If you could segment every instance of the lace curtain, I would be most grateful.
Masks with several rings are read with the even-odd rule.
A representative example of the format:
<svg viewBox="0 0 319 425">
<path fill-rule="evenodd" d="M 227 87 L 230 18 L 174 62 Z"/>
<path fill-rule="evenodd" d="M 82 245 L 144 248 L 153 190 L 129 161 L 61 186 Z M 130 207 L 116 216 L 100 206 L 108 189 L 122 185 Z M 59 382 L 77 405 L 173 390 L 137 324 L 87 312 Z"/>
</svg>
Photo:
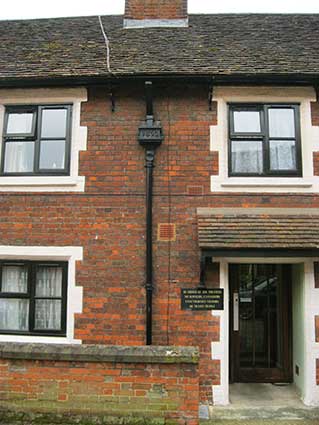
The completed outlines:
<svg viewBox="0 0 319 425">
<path fill-rule="evenodd" d="M 25 266 L 13 266 L 3 266 L 2 271 L 2 292 L 6 293 L 27 293 L 27 270 Z"/>
<path fill-rule="evenodd" d="M 270 141 L 270 165 L 272 170 L 292 170 L 296 169 L 296 158 L 295 141 Z"/>
<path fill-rule="evenodd" d="M 62 305 L 61 300 L 49 299 L 36 300 L 35 309 L 35 329 L 48 329 L 57 330 L 61 329 L 61 311 Z M 36 297 L 46 297 L 44 298 L 58 297 L 62 297 L 62 269 L 57 267 L 40 267 L 37 272 L 36 289 Z"/>
<path fill-rule="evenodd" d="M 262 173 L 263 169 L 262 146 L 261 143 L 256 143 L 246 142 L 232 142 L 232 171 L 238 173 L 255 173 L 257 174 Z"/>
<path fill-rule="evenodd" d="M 29 313 L 29 299 L 0 299 L 0 329 L 7 330 L 23 331 L 27 331 L 29 327 L 28 325 Z"/>
<path fill-rule="evenodd" d="M 7 142 L 5 148 L 5 159 L 4 172 L 33 172 L 34 142 Z"/>
<path fill-rule="evenodd" d="M 62 290 L 62 267 L 54 267 L 42 266 L 37 269 L 35 293 L 36 298 L 35 303 L 35 329 L 61 330 Z M 17 294 L 17 298 L 0 298 L 0 329 L 18 331 L 27 331 L 29 328 L 29 299 L 19 299 Z M 21 293 L 27 293 L 27 284 L 28 276 L 26 267 L 17 265 L 18 266 L 4 266 L 2 270 L 2 292 L 18 294 Z"/>
</svg>

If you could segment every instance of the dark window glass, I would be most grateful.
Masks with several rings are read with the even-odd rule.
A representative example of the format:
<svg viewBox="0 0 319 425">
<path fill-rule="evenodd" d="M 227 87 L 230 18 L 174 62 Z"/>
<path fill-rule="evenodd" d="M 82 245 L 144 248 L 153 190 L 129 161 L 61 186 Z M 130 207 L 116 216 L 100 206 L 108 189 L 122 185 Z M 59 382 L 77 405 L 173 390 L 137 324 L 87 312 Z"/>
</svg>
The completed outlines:
<svg viewBox="0 0 319 425">
<path fill-rule="evenodd" d="M 230 137 L 229 150 L 229 176 L 302 176 L 301 163 L 301 150 L 299 122 L 299 109 L 298 105 L 247 105 L 231 104 L 230 109 L 229 132 Z"/>
<path fill-rule="evenodd" d="M 37 262 L 15 263 L 1 263 L 0 269 L 1 275 L 0 298 L 0 333 L 42 334 L 43 335 L 65 335 L 66 329 L 66 309 L 67 263 L 54 263 L 44 264 Z"/>
<path fill-rule="evenodd" d="M 67 105 L 55 106 L 53 106 L 11 107 L 7 107 L 4 134 L 2 156 L 2 174 L 9 175 L 65 175 L 69 174 L 69 167 L 71 106 Z"/>
</svg>

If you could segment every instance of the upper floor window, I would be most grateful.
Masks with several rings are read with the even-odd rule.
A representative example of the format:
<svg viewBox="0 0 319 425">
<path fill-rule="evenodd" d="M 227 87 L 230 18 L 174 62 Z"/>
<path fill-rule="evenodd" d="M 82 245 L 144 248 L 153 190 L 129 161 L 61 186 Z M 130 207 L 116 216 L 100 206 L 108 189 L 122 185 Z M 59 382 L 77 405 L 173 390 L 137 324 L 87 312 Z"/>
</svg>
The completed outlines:
<svg viewBox="0 0 319 425">
<path fill-rule="evenodd" d="M 19 261 L 1 261 L 0 266 L 0 333 L 12 334 L 60 336 L 66 334 L 67 270 L 67 263 Z"/>
<path fill-rule="evenodd" d="M 36 106 L 6 106 L 5 115 L 1 168 L 2 175 L 68 175 L 70 171 L 71 105 L 38 105 Z"/>
<path fill-rule="evenodd" d="M 299 105 L 271 104 L 229 104 L 229 176 L 276 176 L 285 177 L 302 175 L 301 162 L 301 151 L 300 132 L 299 109 Z"/>
</svg>

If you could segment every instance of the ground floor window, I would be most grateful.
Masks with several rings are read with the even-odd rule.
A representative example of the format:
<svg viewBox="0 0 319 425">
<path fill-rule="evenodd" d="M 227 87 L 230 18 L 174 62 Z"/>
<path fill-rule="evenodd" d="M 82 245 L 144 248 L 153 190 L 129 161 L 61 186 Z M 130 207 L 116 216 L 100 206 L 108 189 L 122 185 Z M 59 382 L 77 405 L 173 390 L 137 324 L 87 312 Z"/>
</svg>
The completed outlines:
<svg viewBox="0 0 319 425">
<path fill-rule="evenodd" d="M 66 262 L 10 261 L 0 261 L 0 333 L 5 334 L 42 335 L 51 336 L 62 336 L 66 334 L 67 277 L 68 266 Z"/>
</svg>

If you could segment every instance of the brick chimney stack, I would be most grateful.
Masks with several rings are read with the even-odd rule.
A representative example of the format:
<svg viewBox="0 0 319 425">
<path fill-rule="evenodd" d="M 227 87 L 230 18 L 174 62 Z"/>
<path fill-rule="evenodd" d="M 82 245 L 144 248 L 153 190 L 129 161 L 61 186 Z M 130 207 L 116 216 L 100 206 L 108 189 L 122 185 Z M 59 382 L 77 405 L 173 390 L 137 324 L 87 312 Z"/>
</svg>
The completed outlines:
<svg viewBox="0 0 319 425">
<path fill-rule="evenodd" d="M 126 0 L 125 5 L 124 28 L 150 27 L 184 27 L 188 26 L 187 0 Z"/>
</svg>

